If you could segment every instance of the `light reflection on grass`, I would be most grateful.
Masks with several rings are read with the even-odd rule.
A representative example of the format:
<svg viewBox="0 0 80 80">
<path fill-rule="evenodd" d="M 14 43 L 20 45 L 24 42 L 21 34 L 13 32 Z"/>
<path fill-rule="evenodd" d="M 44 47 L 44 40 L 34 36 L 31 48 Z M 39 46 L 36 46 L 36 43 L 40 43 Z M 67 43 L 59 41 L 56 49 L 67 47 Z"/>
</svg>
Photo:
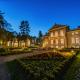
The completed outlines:
<svg viewBox="0 0 80 80">
<path fill-rule="evenodd" d="M 68 70 L 66 76 L 65 74 L 65 79 L 64 80 L 80 80 L 80 79 L 78 79 L 78 74 L 80 77 L 79 73 L 80 73 L 79 69 L 80 71 L 80 51 L 76 56 L 76 58 L 72 63 L 69 69 Z"/>
</svg>

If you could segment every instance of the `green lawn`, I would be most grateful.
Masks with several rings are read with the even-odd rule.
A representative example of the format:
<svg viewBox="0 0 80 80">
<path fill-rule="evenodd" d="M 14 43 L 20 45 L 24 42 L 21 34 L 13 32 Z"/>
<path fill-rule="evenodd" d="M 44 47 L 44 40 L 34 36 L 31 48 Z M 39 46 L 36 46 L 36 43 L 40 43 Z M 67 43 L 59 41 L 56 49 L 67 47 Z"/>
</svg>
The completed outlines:
<svg viewBox="0 0 80 80">
<path fill-rule="evenodd" d="M 80 51 L 79 54 L 77 54 L 76 58 L 72 63 L 65 76 L 65 79 L 63 80 L 80 80 L 80 76 L 79 78 L 80 74 Z"/>
</svg>

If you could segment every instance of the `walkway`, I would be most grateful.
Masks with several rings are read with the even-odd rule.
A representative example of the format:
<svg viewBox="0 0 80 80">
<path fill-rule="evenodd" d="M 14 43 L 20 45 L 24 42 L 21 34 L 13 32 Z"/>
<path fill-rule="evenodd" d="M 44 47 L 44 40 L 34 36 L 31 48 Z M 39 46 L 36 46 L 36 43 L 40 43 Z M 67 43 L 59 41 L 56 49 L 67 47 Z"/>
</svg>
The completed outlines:
<svg viewBox="0 0 80 80">
<path fill-rule="evenodd" d="M 32 51 L 34 52 L 20 54 L 13 55 L 5 56 L 0 56 L 0 63 L 2 63 L 14 60 L 20 58 L 26 57 L 39 54 L 51 52 L 49 51 Z"/>
</svg>

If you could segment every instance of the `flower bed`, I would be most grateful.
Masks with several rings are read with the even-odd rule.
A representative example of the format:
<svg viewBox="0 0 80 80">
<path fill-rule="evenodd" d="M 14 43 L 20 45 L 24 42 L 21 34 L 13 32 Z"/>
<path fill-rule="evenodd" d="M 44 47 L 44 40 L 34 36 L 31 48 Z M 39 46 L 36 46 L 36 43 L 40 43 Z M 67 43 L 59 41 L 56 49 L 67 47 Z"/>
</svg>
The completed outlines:
<svg viewBox="0 0 80 80">
<path fill-rule="evenodd" d="M 1 48 L 0 55 L 0 56 L 4 56 L 13 55 L 19 54 L 32 52 L 33 51 L 29 48 L 24 49 L 20 48 L 13 48 L 15 49 L 11 48 L 12 49 L 3 48 L 2 50 Z"/>
<path fill-rule="evenodd" d="M 68 67 L 69 67 L 69 66 L 73 61 L 75 59 L 75 55 L 71 57 L 67 58 L 64 57 L 57 53 L 50 52 L 52 53 L 46 53 L 35 55 L 30 57 L 26 57 L 18 60 L 16 60 L 12 62 L 7 63 L 11 65 L 12 66 L 7 65 L 9 66 L 7 67 L 12 67 L 11 71 L 10 71 L 12 75 L 12 77 L 13 79 L 11 80 L 16 80 L 17 77 L 17 80 L 60 80 L 60 79 L 62 80 L 62 78 L 66 72 Z M 12 70 L 13 68 L 13 72 Z"/>
<path fill-rule="evenodd" d="M 12 66 L 14 70 L 12 71 L 11 71 L 12 74 L 13 80 L 15 80 L 17 76 L 18 80 L 46 80 L 44 79 L 49 80 L 57 80 L 57 76 L 58 78 L 60 74 L 60 71 L 61 73 L 66 63 L 66 61 L 67 63 L 69 59 L 67 59 L 63 57 L 62 56 L 57 54 L 58 55 L 53 55 L 53 53 L 49 53 L 49 55 L 44 53 L 45 54 L 41 54 L 34 56 L 26 58 L 24 58 L 14 61 L 14 64 L 12 64 Z M 16 76 L 13 77 L 14 74 Z M 9 64 L 11 64 L 10 61 Z M 13 65 L 15 64 L 15 66 Z M 14 72 L 13 74 L 12 72 Z M 22 78 L 24 79 L 21 79 Z"/>
</svg>

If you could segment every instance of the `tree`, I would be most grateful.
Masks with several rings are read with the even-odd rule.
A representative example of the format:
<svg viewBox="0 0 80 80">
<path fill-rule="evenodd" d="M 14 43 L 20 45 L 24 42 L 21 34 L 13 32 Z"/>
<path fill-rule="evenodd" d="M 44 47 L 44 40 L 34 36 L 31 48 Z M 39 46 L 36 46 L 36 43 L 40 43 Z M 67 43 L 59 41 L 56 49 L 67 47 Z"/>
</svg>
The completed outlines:
<svg viewBox="0 0 80 80">
<path fill-rule="evenodd" d="M 3 14 L 0 10 L 0 39 L 3 39 L 3 33 L 5 32 L 4 29 L 4 21 Z"/>
<path fill-rule="evenodd" d="M 5 24 L 5 20 L 3 16 L 4 12 L 3 14 L 0 10 L 0 44 L 3 45 L 5 40 L 6 40 L 6 31 L 5 27 L 7 27 L 3 24 Z"/>
<path fill-rule="evenodd" d="M 80 26 L 76 27 L 79 29 L 80 29 Z"/>
<path fill-rule="evenodd" d="M 28 21 L 22 21 L 20 27 L 21 35 L 24 35 L 29 36 L 30 29 Z"/>
<path fill-rule="evenodd" d="M 4 14 L 1 10 L 0 12 L 0 29 L 4 29 L 10 31 L 12 31 L 12 25 L 5 20 L 3 14 Z"/>
<path fill-rule="evenodd" d="M 6 30 L 12 32 L 13 32 L 12 25 L 5 20 L 4 21 L 4 25 Z"/>
<path fill-rule="evenodd" d="M 9 23 L 5 20 L 3 14 L 5 14 L 0 11 L 0 37 L 1 45 L 2 45 L 8 41 L 6 40 L 10 40 L 8 39 L 12 40 L 13 33 L 10 31 L 12 31 L 12 27 L 10 23 Z"/>
<path fill-rule="evenodd" d="M 4 19 L 3 14 L 5 14 L 0 11 L 0 29 L 3 28 L 4 28 Z"/>
<path fill-rule="evenodd" d="M 29 36 L 29 34 L 30 30 L 29 23 L 28 21 L 23 21 L 25 20 L 21 21 L 20 28 L 21 40 L 24 40 L 25 42 L 25 47 L 26 45 L 26 40 Z"/>
<path fill-rule="evenodd" d="M 43 35 L 41 30 L 40 32 L 39 30 L 39 38 L 41 39 Z"/>
<path fill-rule="evenodd" d="M 41 46 L 42 42 L 42 38 L 43 36 L 42 31 L 39 31 L 37 40 L 38 44 L 40 44 Z"/>
</svg>

